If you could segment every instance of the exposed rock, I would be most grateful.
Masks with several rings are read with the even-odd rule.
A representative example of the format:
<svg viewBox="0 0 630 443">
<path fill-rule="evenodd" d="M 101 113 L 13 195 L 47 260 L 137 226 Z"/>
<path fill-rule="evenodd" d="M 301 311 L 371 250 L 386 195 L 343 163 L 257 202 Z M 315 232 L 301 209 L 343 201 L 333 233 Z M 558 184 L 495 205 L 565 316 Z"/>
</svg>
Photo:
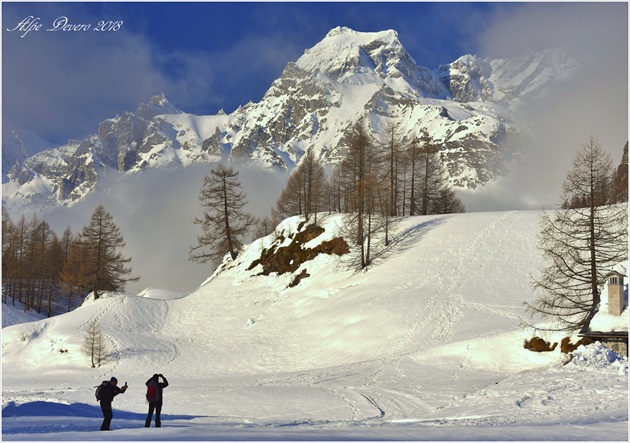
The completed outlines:
<svg viewBox="0 0 630 443">
<path fill-rule="evenodd" d="M 285 237 L 280 237 L 268 248 L 263 250 L 259 259 L 255 260 L 247 270 L 253 270 L 256 266 L 261 265 L 263 269 L 259 275 L 268 275 L 272 273 L 282 274 L 295 272 L 302 264 L 312 260 L 320 254 L 336 255 L 340 256 L 349 252 L 349 247 L 347 243 L 343 238 L 339 237 L 321 243 L 313 248 L 304 248 L 305 244 L 322 234 L 325 229 L 312 224 L 302 230 L 298 228 L 298 232 L 290 236 L 291 241 L 288 246 L 278 246 L 285 241 Z M 309 276 L 303 271 L 297 282 L 303 278 Z"/>
<path fill-rule="evenodd" d="M 579 340 L 574 344 L 571 343 L 570 337 L 564 337 L 561 341 L 561 352 L 567 354 L 571 353 L 576 350 L 579 346 L 583 345 L 587 345 L 593 343 L 591 339 L 584 337 Z"/>
<path fill-rule="evenodd" d="M 550 343 L 539 337 L 533 337 L 532 339 L 526 340 L 524 344 L 524 348 L 534 352 L 549 352 L 555 350 L 558 344 L 557 342 L 552 345 Z"/>
</svg>

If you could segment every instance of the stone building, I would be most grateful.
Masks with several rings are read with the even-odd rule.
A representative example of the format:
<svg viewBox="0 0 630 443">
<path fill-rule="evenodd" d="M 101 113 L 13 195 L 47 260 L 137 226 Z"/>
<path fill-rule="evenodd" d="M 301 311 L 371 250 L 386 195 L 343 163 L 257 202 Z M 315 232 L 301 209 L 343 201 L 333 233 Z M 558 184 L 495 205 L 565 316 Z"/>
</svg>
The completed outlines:
<svg viewBox="0 0 630 443">
<path fill-rule="evenodd" d="M 599 342 L 617 352 L 618 354 L 628 356 L 628 297 L 627 288 L 624 283 L 625 275 L 618 270 L 612 270 L 606 277 L 606 284 L 605 291 L 602 292 L 602 297 L 600 309 L 590 320 L 585 327 L 581 330 L 579 335 Z"/>
</svg>

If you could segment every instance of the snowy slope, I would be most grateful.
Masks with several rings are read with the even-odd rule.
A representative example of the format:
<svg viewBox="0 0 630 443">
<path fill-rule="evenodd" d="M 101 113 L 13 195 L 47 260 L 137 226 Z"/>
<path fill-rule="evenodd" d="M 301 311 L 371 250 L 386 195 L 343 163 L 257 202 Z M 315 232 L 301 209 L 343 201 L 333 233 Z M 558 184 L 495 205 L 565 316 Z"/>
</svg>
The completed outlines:
<svg viewBox="0 0 630 443">
<path fill-rule="evenodd" d="M 46 315 L 37 313 L 31 310 L 25 310 L 23 306 L 17 301 L 14 306 L 10 298 L 7 303 L 1 305 L 2 311 L 2 328 L 13 325 L 37 321 L 46 318 Z"/>
<path fill-rule="evenodd" d="M 398 224 L 394 244 L 376 253 L 374 265 L 365 273 L 347 269 L 348 256 L 322 255 L 300 265 L 293 273 L 262 275 L 262 264 L 251 266 L 265 247 L 288 245 L 301 219 L 287 219 L 272 235 L 250 244 L 234 262 L 227 262 L 196 291 L 185 296 L 152 289 L 140 295 L 111 295 L 59 317 L 3 328 L 3 438 L 7 440 L 99 440 L 100 411 L 93 397 L 93 385 L 113 375 L 130 384 L 129 392 L 116 398 L 112 439 L 130 440 L 341 439 L 616 440 L 627 440 L 627 361 L 595 344 L 579 350 L 571 363 L 558 351 L 538 354 L 523 349 L 523 341 L 533 335 L 519 326 L 524 301 L 532 299 L 528 276 L 542 266 L 536 246 L 538 212 L 499 212 L 406 218 Z M 144 382 L 156 371 L 164 374 L 172 385 L 165 391 L 164 429 L 141 429 L 145 411 Z M 79 350 L 86 323 L 98 317 L 113 354 L 101 368 L 91 369 Z M 309 249 L 339 235 L 340 216 L 331 215 L 322 222 L 327 231 L 302 246 Z M 292 288 L 289 283 L 304 270 L 310 275 Z M 557 342 L 562 336 L 548 336 Z"/>
</svg>

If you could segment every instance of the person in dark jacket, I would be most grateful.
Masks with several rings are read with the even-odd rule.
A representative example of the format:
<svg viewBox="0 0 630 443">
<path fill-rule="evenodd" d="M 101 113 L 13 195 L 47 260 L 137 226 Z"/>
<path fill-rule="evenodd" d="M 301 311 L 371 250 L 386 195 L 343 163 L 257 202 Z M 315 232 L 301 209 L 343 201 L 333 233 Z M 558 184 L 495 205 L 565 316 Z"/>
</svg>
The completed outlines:
<svg viewBox="0 0 630 443">
<path fill-rule="evenodd" d="M 146 382 L 147 390 L 147 399 L 149 402 L 149 411 L 145 423 L 145 427 L 150 427 L 154 411 L 155 411 L 155 427 L 161 427 L 161 417 L 160 417 L 163 401 L 163 389 L 169 386 L 169 384 L 165 377 L 161 374 L 155 374 Z M 162 380 L 160 383 L 160 377 Z"/>
<path fill-rule="evenodd" d="M 124 386 L 120 389 L 117 385 L 117 379 L 113 376 L 109 382 L 104 384 L 102 390 L 101 388 L 100 401 L 101 408 L 104 418 L 100 431 L 109 431 L 112 418 L 113 418 L 113 413 L 111 404 L 115 396 L 126 391 L 128 387 L 126 381 Z"/>
</svg>

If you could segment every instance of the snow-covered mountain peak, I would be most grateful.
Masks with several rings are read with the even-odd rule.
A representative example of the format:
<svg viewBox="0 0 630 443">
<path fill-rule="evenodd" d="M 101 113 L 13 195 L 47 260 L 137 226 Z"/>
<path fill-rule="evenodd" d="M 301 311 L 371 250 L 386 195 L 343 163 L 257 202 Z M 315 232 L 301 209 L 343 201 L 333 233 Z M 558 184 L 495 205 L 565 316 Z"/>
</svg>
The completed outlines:
<svg viewBox="0 0 630 443">
<path fill-rule="evenodd" d="M 394 30 L 386 30 L 378 32 L 365 32 L 357 31 L 347 27 L 342 26 L 338 26 L 327 33 L 322 42 L 324 42 L 330 39 L 340 39 L 360 41 L 369 41 L 374 39 L 387 40 L 398 40 L 398 33 Z"/>
<path fill-rule="evenodd" d="M 416 71 L 416 64 L 403 47 L 398 38 L 397 32 L 392 30 L 377 32 L 360 32 L 344 27 L 338 27 L 329 32 L 323 40 L 308 50 L 297 60 L 296 65 L 306 71 L 324 73 L 337 81 L 354 83 L 359 80 L 355 76 L 362 75 L 362 84 L 367 81 L 371 83 L 378 82 L 387 77 L 398 77 L 402 75 L 410 75 Z"/>
<path fill-rule="evenodd" d="M 136 114 L 148 120 L 149 120 L 158 115 L 171 114 L 182 114 L 183 112 L 171 104 L 166 97 L 164 93 L 153 96 L 145 105 L 144 103 L 140 104 L 136 112 Z"/>
</svg>

